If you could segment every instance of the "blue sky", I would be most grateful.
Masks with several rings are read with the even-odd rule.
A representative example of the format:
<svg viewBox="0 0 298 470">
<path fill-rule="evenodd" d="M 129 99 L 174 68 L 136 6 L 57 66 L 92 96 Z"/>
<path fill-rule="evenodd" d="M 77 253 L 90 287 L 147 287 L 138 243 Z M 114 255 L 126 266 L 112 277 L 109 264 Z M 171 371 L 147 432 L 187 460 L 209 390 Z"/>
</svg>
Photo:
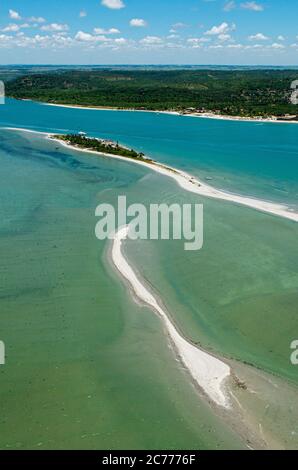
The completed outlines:
<svg viewBox="0 0 298 470">
<path fill-rule="evenodd" d="M 134 0 L 53 0 L 49 1 L 31 0 L 2 0 L 0 4 L 0 64 L 20 63 L 59 64 L 216 64 L 298 65 L 298 0 Z"/>
</svg>

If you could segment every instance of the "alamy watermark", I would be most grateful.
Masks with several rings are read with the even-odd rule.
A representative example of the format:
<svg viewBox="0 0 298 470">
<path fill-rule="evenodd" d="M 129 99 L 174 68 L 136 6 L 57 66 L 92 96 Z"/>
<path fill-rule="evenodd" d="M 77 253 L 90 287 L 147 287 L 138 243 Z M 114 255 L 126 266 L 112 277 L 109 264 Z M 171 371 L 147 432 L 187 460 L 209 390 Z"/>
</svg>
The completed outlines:
<svg viewBox="0 0 298 470">
<path fill-rule="evenodd" d="M 291 103 L 295 105 L 298 105 L 298 80 L 296 80 L 291 83 L 291 89 L 293 90 L 290 99 Z"/>
<path fill-rule="evenodd" d="M 294 365 L 298 365 L 298 340 L 293 340 L 290 347 L 293 351 L 290 357 L 291 363 Z"/>
<path fill-rule="evenodd" d="M 4 365 L 5 363 L 5 345 L 3 341 L 0 341 L 0 365 Z"/>
<path fill-rule="evenodd" d="M 200 250 L 203 245 L 203 204 L 174 204 L 170 205 L 164 204 L 150 204 L 148 209 L 144 204 L 138 203 L 132 204 L 128 206 L 126 196 L 119 196 L 117 208 L 110 204 L 101 204 L 96 208 L 95 215 L 100 218 L 96 225 L 95 232 L 96 236 L 99 240 L 112 239 L 119 228 L 129 225 L 130 229 L 127 236 L 130 240 L 135 240 L 139 239 L 144 240 L 150 239 L 151 240 L 185 240 L 184 247 L 185 250 Z"/>
<path fill-rule="evenodd" d="M 3 81 L 0 81 L 0 105 L 4 105 L 5 103 L 5 86 Z"/>
</svg>

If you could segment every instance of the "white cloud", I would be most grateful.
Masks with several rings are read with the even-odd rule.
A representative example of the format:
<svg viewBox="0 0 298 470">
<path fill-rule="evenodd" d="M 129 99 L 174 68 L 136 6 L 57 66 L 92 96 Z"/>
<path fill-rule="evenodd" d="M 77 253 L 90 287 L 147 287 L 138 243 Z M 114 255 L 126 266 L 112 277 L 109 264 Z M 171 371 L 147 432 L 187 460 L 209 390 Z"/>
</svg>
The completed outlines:
<svg viewBox="0 0 298 470">
<path fill-rule="evenodd" d="M 2 29 L 1 31 L 6 32 L 18 32 L 22 29 L 29 28 L 31 27 L 30 24 L 26 23 L 19 25 L 15 23 L 11 23 Z"/>
<path fill-rule="evenodd" d="M 106 48 L 109 47 L 113 49 L 116 49 L 122 46 L 133 44 L 134 42 L 122 37 L 113 39 L 104 35 L 99 35 L 87 33 L 82 31 L 78 31 L 74 38 L 76 47 L 80 43 L 86 47 L 92 49 L 96 47 L 102 47 Z"/>
<path fill-rule="evenodd" d="M 181 38 L 176 41 L 172 38 L 165 38 L 161 36 L 147 36 L 137 42 L 123 37 L 115 37 L 105 34 L 101 34 L 104 30 L 100 28 L 96 28 L 91 32 L 78 31 L 74 36 L 70 36 L 66 31 L 52 31 L 47 34 L 26 35 L 21 29 L 23 27 L 33 27 L 29 23 L 22 24 L 18 24 L 14 27 L 11 36 L 8 30 L 6 34 L 0 32 L 0 48 L 20 48 L 24 49 L 57 50 L 57 49 L 66 50 L 72 48 L 77 51 L 79 47 L 83 50 L 109 49 L 112 51 L 116 51 L 123 47 L 137 49 L 135 48 L 144 49 L 166 48 L 174 50 L 182 50 L 187 48 L 192 50 L 213 51 L 230 53 L 244 51 L 267 55 L 282 55 L 286 49 L 285 45 L 279 41 L 266 44 L 262 41 L 259 43 L 251 43 L 247 45 L 229 42 L 230 35 L 227 33 L 223 33 L 212 36 L 202 36 L 186 38 L 182 42 Z M 294 53 L 298 48 L 298 44 L 292 44 L 290 47 Z M 212 42 L 214 38 L 219 42 Z"/>
<path fill-rule="evenodd" d="M 9 38 L 12 38 L 12 36 L 4 35 L 5 34 L 0 34 L 0 39 L 1 41 L 5 41 Z"/>
<path fill-rule="evenodd" d="M 245 49 L 250 50 L 252 49 L 257 50 L 263 51 L 274 50 L 281 50 L 285 49 L 285 46 L 281 44 L 277 43 L 274 43 L 269 45 L 257 44 L 249 45 L 245 46 Z"/>
<path fill-rule="evenodd" d="M 163 42 L 161 38 L 157 36 L 147 36 L 140 41 L 141 44 L 150 45 L 155 45 L 162 44 Z"/>
<path fill-rule="evenodd" d="M 265 41 L 269 39 L 270 38 L 266 36 L 262 33 L 257 33 L 257 34 L 249 36 L 249 38 L 247 39 L 252 40 L 261 41 Z"/>
<path fill-rule="evenodd" d="M 219 34 L 218 37 L 219 41 L 222 42 L 230 41 L 232 39 L 230 34 Z"/>
<path fill-rule="evenodd" d="M 81 12 L 80 10 L 79 17 L 82 18 L 87 16 L 87 15 L 86 11 L 82 10 Z"/>
<path fill-rule="evenodd" d="M 127 39 L 123 38 L 116 38 L 114 41 L 115 44 L 119 45 L 123 45 L 127 44 L 128 40 L 127 42 Z"/>
<path fill-rule="evenodd" d="M 226 46 L 228 47 L 226 48 L 230 49 L 234 49 L 238 50 L 243 48 L 244 46 L 241 44 L 230 44 Z"/>
<path fill-rule="evenodd" d="M 224 22 L 218 26 L 214 26 L 209 30 L 204 33 L 206 35 L 210 35 L 210 36 L 214 35 L 214 36 L 223 34 L 227 34 L 228 32 L 233 30 L 235 29 L 235 25 L 231 25 L 231 27 L 228 23 Z"/>
<path fill-rule="evenodd" d="M 12 36 L 6 35 L 4 34 L 0 34 L 0 48 L 7 48 L 11 47 Z"/>
<path fill-rule="evenodd" d="M 282 44 L 276 43 L 273 43 L 270 47 L 274 49 L 283 49 L 286 47 Z"/>
<path fill-rule="evenodd" d="M 188 25 L 182 22 L 178 22 L 174 24 L 173 24 L 169 32 L 174 34 L 178 32 L 178 30 L 180 30 L 188 27 Z"/>
<path fill-rule="evenodd" d="M 256 3 L 258 2 L 253 1 L 249 1 L 241 4 L 241 8 L 254 11 L 263 11 L 264 9 L 263 5 Z"/>
<path fill-rule="evenodd" d="M 199 38 L 193 38 L 193 40 L 197 41 L 195 42 L 205 43 L 210 42 L 210 39 L 205 37 L 201 37 Z M 192 41 L 192 39 L 189 40 Z"/>
<path fill-rule="evenodd" d="M 137 18 L 135 18 L 130 20 L 130 26 L 135 27 L 145 27 L 147 26 L 147 22 L 143 19 Z"/>
<path fill-rule="evenodd" d="M 22 19 L 20 15 L 17 11 L 10 9 L 9 11 L 9 15 L 11 19 L 17 20 L 21 20 Z"/>
<path fill-rule="evenodd" d="M 199 38 L 191 38 L 187 39 L 187 43 L 191 45 L 194 48 L 199 48 L 203 45 L 209 42 L 210 40 L 209 38 L 201 37 Z"/>
<path fill-rule="evenodd" d="M 74 40 L 70 37 L 64 37 L 59 34 L 60 33 L 49 36 L 50 35 L 40 35 L 38 34 L 34 36 L 25 36 L 23 32 L 19 32 L 14 36 L 0 35 L 0 47 L 9 47 L 30 48 L 60 48 L 64 48 L 69 46 L 74 45 Z"/>
<path fill-rule="evenodd" d="M 227 1 L 223 8 L 225 12 L 226 10 L 227 12 L 232 10 L 236 8 L 236 4 L 234 0 L 230 0 L 232 1 Z"/>
<path fill-rule="evenodd" d="M 75 36 L 75 40 L 82 42 L 91 43 L 97 43 L 95 42 L 103 43 L 107 43 L 112 42 L 112 40 L 104 35 L 95 35 L 88 33 L 86 33 L 82 31 L 78 31 L 76 35 Z"/>
<path fill-rule="evenodd" d="M 260 44 L 255 44 L 253 45 L 248 45 L 244 48 L 249 49 L 264 49 L 265 46 Z"/>
<path fill-rule="evenodd" d="M 285 37 L 282 35 L 280 35 L 277 37 L 278 41 L 285 41 Z"/>
<path fill-rule="evenodd" d="M 51 24 L 45 25 L 41 27 L 41 30 L 44 31 L 51 31 L 53 32 L 66 31 L 69 29 L 68 25 L 64 24 L 52 23 Z"/>
<path fill-rule="evenodd" d="M 10 24 L 8 25 L 1 30 L 1 31 L 6 32 L 15 32 L 19 31 L 20 27 L 19 25 L 15 24 Z"/>
<path fill-rule="evenodd" d="M 172 28 L 176 30 L 177 29 L 182 29 L 187 27 L 187 24 L 186 24 L 182 22 L 179 22 L 174 24 L 173 23 Z"/>
<path fill-rule="evenodd" d="M 115 9 L 120 9 L 125 7 L 123 0 L 102 0 L 102 5 L 108 7 L 106 8 Z"/>
<path fill-rule="evenodd" d="M 119 30 L 115 28 L 111 28 L 106 30 L 102 28 L 94 28 L 94 33 L 98 35 L 103 35 L 107 34 L 108 35 L 115 34 L 119 34 L 120 32 Z"/>
<path fill-rule="evenodd" d="M 94 42 L 96 39 L 96 37 L 89 33 L 86 33 L 82 31 L 78 31 L 75 37 L 76 40 L 84 42 Z"/>
<path fill-rule="evenodd" d="M 46 22 L 45 18 L 41 17 L 37 17 L 33 16 L 29 18 L 28 19 L 27 21 L 34 23 L 40 23 L 38 24 L 44 23 Z"/>
</svg>

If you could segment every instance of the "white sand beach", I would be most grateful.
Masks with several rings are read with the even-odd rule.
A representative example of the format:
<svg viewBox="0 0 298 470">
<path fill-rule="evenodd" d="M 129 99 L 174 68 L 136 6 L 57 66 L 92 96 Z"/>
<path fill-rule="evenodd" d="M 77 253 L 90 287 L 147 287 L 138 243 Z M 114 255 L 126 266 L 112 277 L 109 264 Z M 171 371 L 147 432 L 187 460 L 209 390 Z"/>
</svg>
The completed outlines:
<svg viewBox="0 0 298 470">
<path fill-rule="evenodd" d="M 290 120 L 288 119 L 280 120 L 276 117 L 267 118 L 235 116 L 229 115 L 220 114 L 209 112 L 188 112 L 186 113 L 177 111 L 151 110 L 146 110 L 130 108 L 118 108 L 98 106 L 99 107 L 89 106 L 77 105 L 49 103 L 43 102 L 37 102 L 42 105 L 51 106 L 74 109 L 88 110 L 103 111 L 138 112 L 147 113 L 164 114 L 188 117 L 204 118 L 211 119 L 231 121 L 239 121 L 257 123 L 267 123 L 290 124 L 298 124 L 298 120 Z"/>
<path fill-rule="evenodd" d="M 154 161 L 148 162 L 136 160 L 116 155 L 98 152 L 73 146 L 70 145 L 49 135 L 50 138 L 60 144 L 68 148 L 73 148 L 74 150 L 101 155 L 111 158 L 114 158 L 135 164 L 141 165 L 153 170 L 165 176 L 173 178 L 179 185 L 181 187 L 187 191 L 210 198 L 227 201 L 246 206 L 259 211 L 286 218 L 298 222 L 298 212 L 293 211 L 284 205 L 243 196 L 223 191 L 206 184 L 195 178 L 192 175 L 172 167 L 170 167 Z"/>
<path fill-rule="evenodd" d="M 86 110 L 103 111 L 107 111 L 132 112 L 149 113 L 160 114 L 179 115 L 183 115 L 177 111 L 167 111 L 151 110 L 128 108 L 121 108 L 105 107 L 97 106 L 99 107 L 89 106 L 75 105 L 65 104 L 38 102 L 34 101 L 36 103 L 47 106 L 60 107 L 64 108 L 77 109 Z"/>
<path fill-rule="evenodd" d="M 231 375 L 230 367 L 225 363 L 195 346 L 182 337 L 159 304 L 157 300 L 141 282 L 124 256 L 121 249 L 123 241 L 127 236 L 129 231 L 129 225 L 119 229 L 114 238 L 112 250 L 112 259 L 114 264 L 123 277 L 128 281 L 137 297 L 146 304 L 153 308 L 163 321 L 170 338 L 181 360 L 195 381 L 199 386 L 212 401 L 218 405 L 226 408 L 230 407 L 229 398 L 225 389 L 225 381 Z"/>
<path fill-rule="evenodd" d="M 149 166 L 153 166 L 155 170 L 163 174 L 174 178 L 181 187 L 186 190 L 193 193 L 210 198 L 222 200 L 246 206 L 256 210 L 298 222 L 298 212 L 292 210 L 285 205 L 275 203 L 226 192 L 215 188 L 202 182 L 191 175 L 182 171 L 156 163 L 156 164 Z"/>
<path fill-rule="evenodd" d="M 230 121 L 239 121 L 255 123 L 266 123 L 289 124 L 298 124 L 298 120 L 294 120 L 286 119 L 282 120 L 275 117 L 268 118 L 256 117 L 251 117 L 235 116 L 219 114 L 214 113 L 210 112 L 202 113 L 197 113 L 189 113 L 183 114 L 183 116 L 190 117 L 196 117 L 210 119 Z"/>
</svg>

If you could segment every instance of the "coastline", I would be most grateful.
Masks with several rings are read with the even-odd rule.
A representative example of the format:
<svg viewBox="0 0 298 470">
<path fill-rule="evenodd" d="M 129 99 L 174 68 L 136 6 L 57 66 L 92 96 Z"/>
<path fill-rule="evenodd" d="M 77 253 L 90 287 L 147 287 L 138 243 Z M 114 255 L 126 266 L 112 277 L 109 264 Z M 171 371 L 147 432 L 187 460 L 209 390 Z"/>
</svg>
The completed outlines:
<svg viewBox="0 0 298 470">
<path fill-rule="evenodd" d="M 241 436 L 242 427 L 241 423 L 245 424 L 241 413 L 246 413 L 247 409 L 247 405 L 243 398 L 244 395 L 248 395 L 252 396 L 254 400 L 260 400 L 260 395 L 264 390 L 256 389 L 254 381 L 250 382 L 247 378 L 246 373 L 246 365 L 234 363 L 234 360 L 228 359 L 223 357 L 223 363 L 230 367 L 230 375 L 223 378 L 221 382 L 218 382 L 218 372 L 216 372 L 215 381 L 212 381 L 212 375 L 209 382 L 206 376 L 202 371 L 203 367 L 207 367 L 207 373 L 211 369 L 211 365 L 209 363 L 210 357 L 215 357 L 205 351 L 208 357 L 203 356 L 204 350 L 200 350 L 200 346 L 193 345 L 198 352 L 194 352 L 199 356 L 193 356 L 187 349 L 186 358 L 185 360 L 179 349 L 179 344 L 181 343 L 176 344 L 174 339 L 169 331 L 168 325 L 165 320 L 155 308 L 152 304 L 146 302 L 136 291 L 137 287 L 131 277 L 129 280 L 116 265 L 113 259 L 111 262 L 112 244 L 116 242 L 112 242 L 109 252 L 109 260 L 110 264 L 114 264 L 113 268 L 115 269 L 119 276 L 119 283 L 124 282 L 131 287 L 130 292 L 132 291 L 136 293 L 135 298 L 137 297 L 150 308 L 154 313 L 158 315 L 162 322 L 163 332 L 166 333 L 166 341 L 163 341 L 167 344 L 171 343 L 176 354 L 172 356 L 174 361 L 176 359 L 181 365 L 177 365 L 177 369 L 183 367 L 182 373 L 186 374 L 185 379 L 192 383 L 192 388 L 197 384 L 198 394 L 204 397 L 204 398 L 219 416 L 226 418 L 228 422 L 238 430 L 238 420 L 239 422 L 239 433 Z M 138 275 L 135 265 L 129 258 L 125 257 L 125 247 L 126 247 L 124 239 L 120 237 L 120 255 L 123 257 L 118 258 L 118 262 L 122 265 L 122 270 L 125 269 L 122 258 L 124 259 L 141 286 L 145 289 L 145 293 L 142 289 L 143 295 L 147 292 L 151 295 L 151 300 L 155 301 L 168 317 L 169 321 L 176 332 L 187 344 L 192 344 L 185 340 L 188 338 L 183 338 L 183 334 L 179 333 L 179 329 L 175 328 L 175 323 L 171 322 L 171 314 L 166 314 L 167 310 L 163 308 L 162 298 L 152 290 L 150 292 L 150 284 L 147 291 L 146 287 L 145 278 L 142 280 L 142 275 Z M 255 421 L 250 421 L 254 415 L 247 414 L 246 417 L 244 414 L 246 426 L 254 426 L 256 420 L 256 425 L 255 427 L 256 433 L 259 433 L 259 442 L 263 440 L 269 442 L 270 435 L 263 422 L 263 416 L 257 417 Z M 39 135 L 54 141 L 55 140 L 51 138 L 54 134 L 50 133 L 18 128 L 9 128 L 18 131 Z M 72 147 L 59 141 L 61 145 L 65 145 L 66 148 L 73 148 L 74 152 L 81 151 L 89 154 L 94 153 L 98 153 L 98 157 L 102 155 L 110 158 L 114 157 L 110 154 L 102 154 L 98 152 L 93 152 L 82 148 Z M 183 173 L 173 168 L 171 173 L 170 167 L 160 164 L 168 173 L 164 175 L 166 176 L 174 178 L 174 174 Z M 247 446 L 252 449 L 252 446 L 257 447 L 258 440 L 247 440 L 247 435 L 243 431 L 247 444 Z M 244 390 L 238 386 L 234 379 L 235 375 L 244 384 L 248 384 L 248 390 Z M 154 161 L 154 169 L 152 164 L 146 164 L 146 168 L 158 171 L 159 163 Z M 225 399 L 230 407 L 221 404 L 217 400 L 223 400 L 222 395 L 225 395 Z M 191 370 L 194 362 L 197 366 L 199 362 L 199 371 Z M 278 404 L 278 394 L 282 394 L 283 389 L 279 389 L 276 393 L 276 401 Z M 118 156 L 113 156 L 116 158 L 128 162 L 130 159 Z M 238 374 L 238 367 L 243 370 L 243 374 Z M 267 410 L 268 405 L 266 402 L 262 408 Z M 271 383 L 272 387 L 278 389 L 278 387 Z M 263 369 L 256 369 L 256 373 L 259 374 L 259 371 Z M 141 164 L 143 163 L 135 161 L 132 163 L 137 163 Z M 52 145 L 53 152 L 56 146 Z M 180 345 L 183 351 L 184 344 Z M 219 355 L 219 360 L 221 363 L 221 356 Z M 234 424 L 236 421 L 237 417 L 237 426 Z M 67 152 L 71 157 L 72 153 Z M 117 161 L 114 166 L 118 166 Z M 172 349 L 169 353 L 173 354 Z M 187 184 L 187 178 L 184 183 Z M 257 424 L 260 428 L 258 431 Z M 203 378 L 203 383 L 200 382 Z M 258 405 L 260 409 L 262 407 Z M 270 377 L 268 377 L 269 382 Z"/>
<path fill-rule="evenodd" d="M 108 257 L 112 265 L 127 286 L 134 300 L 150 308 L 160 319 L 164 327 L 167 338 L 177 359 L 192 379 L 192 383 L 200 395 L 204 397 L 213 408 L 215 412 L 221 419 L 225 420 L 230 427 L 238 432 L 247 448 L 251 450 L 269 450 L 286 448 L 270 430 L 266 422 L 262 427 L 263 415 L 250 402 L 251 397 L 258 402 L 261 410 L 269 407 L 277 398 L 271 396 L 272 390 L 272 376 L 249 365 L 241 363 L 234 359 L 229 359 L 214 355 L 188 340 L 183 335 L 175 325 L 159 297 L 151 291 L 142 278 L 136 271 L 123 252 L 123 244 L 129 236 L 129 224 L 117 230 L 111 242 L 108 252 Z M 265 400 L 259 394 L 260 388 L 265 382 Z M 279 386 L 274 384 L 275 393 L 279 393 Z"/>
<path fill-rule="evenodd" d="M 121 249 L 123 241 L 127 238 L 129 230 L 129 225 L 119 229 L 116 233 L 113 239 L 112 254 L 112 260 L 115 266 L 120 273 L 129 283 L 138 299 L 139 299 L 153 309 L 163 321 L 169 336 L 177 352 L 179 357 L 197 384 L 215 404 L 225 408 L 230 408 L 230 401 L 225 390 L 225 383 L 231 375 L 231 370 L 229 365 L 210 354 L 195 346 L 182 337 L 156 299 L 142 283 L 136 275 L 133 269 L 124 256 Z"/>
<path fill-rule="evenodd" d="M 54 134 L 20 128 L 3 127 L 4 129 L 24 132 L 37 133 L 43 135 L 47 138 L 69 149 L 86 153 L 98 155 L 133 163 L 143 166 L 165 176 L 170 177 L 175 180 L 180 187 L 189 192 L 205 197 L 229 202 L 240 205 L 272 215 L 282 217 L 298 223 L 298 212 L 292 210 L 286 205 L 271 202 L 249 197 L 243 196 L 217 189 L 197 179 L 190 174 L 172 167 L 163 164 L 156 161 L 147 162 L 112 154 L 99 152 L 70 145 L 66 142 L 54 138 Z"/>
<path fill-rule="evenodd" d="M 98 107 L 93 106 L 73 105 L 67 104 L 49 103 L 30 100 L 26 101 L 32 101 L 41 105 L 49 106 L 66 108 L 73 109 L 90 110 L 97 111 L 108 111 L 131 112 L 149 113 L 158 114 L 165 114 L 179 116 L 183 116 L 183 114 L 177 111 L 154 110 L 150 110 L 130 108 L 105 107 L 101 106 L 96 106 Z"/>
<path fill-rule="evenodd" d="M 191 117 L 209 119 L 244 122 L 261 123 L 291 124 L 298 124 L 298 120 L 282 120 L 275 118 L 246 117 L 238 116 L 233 116 L 221 114 L 217 114 L 212 112 L 196 113 L 185 113 L 177 111 L 153 110 L 146 110 L 130 108 L 119 108 L 115 107 L 93 106 L 73 105 L 69 104 L 47 103 L 46 102 L 34 101 L 39 104 L 49 106 L 60 107 L 65 108 L 86 110 L 103 111 L 137 112 L 159 114 L 163 114 L 179 116 L 184 117 Z M 34 100 L 23 100 L 26 101 L 32 101 Z"/>
<path fill-rule="evenodd" d="M 259 447 L 265 448 L 271 444 L 270 435 L 263 423 L 263 417 L 258 415 L 255 420 L 250 408 L 243 399 L 247 400 L 247 396 L 252 396 L 254 400 L 259 400 L 259 394 L 257 394 L 254 380 L 248 381 L 246 375 L 246 365 L 238 364 L 230 359 L 221 360 L 220 355 L 218 360 L 220 364 L 212 362 L 216 357 L 206 352 L 198 346 L 187 341 L 175 326 L 170 316 L 162 306 L 162 299 L 143 284 L 142 276 L 138 274 L 133 265 L 124 255 L 123 244 L 125 248 L 124 234 L 116 234 L 119 238 L 116 256 L 118 267 L 111 255 L 116 241 L 112 241 L 109 251 L 109 261 L 115 265 L 126 285 L 130 285 L 130 292 L 134 292 L 138 298 L 156 313 L 160 318 L 167 334 L 167 345 L 169 340 L 176 354 L 176 359 L 180 361 L 187 374 L 185 378 L 191 382 L 193 386 L 197 385 L 198 393 L 201 394 L 218 415 L 226 420 L 244 439 L 250 449 Z M 5 128 L 8 129 L 36 134 L 52 140 L 52 133 L 37 131 L 22 128 Z M 113 158 L 111 154 L 102 154 L 70 146 L 59 140 L 60 144 L 77 151 L 102 155 Z M 166 176 L 173 177 L 175 169 L 171 172 L 168 167 L 163 165 L 167 172 Z M 162 310 L 163 314 L 167 316 L 169 324 L 156 308 L 156 304 Z M 248 391 L 241 388 L 240 382 L 248 385 Z M 115 155 L 115 158 L 127 161 L 131 159 Z M 262 400 L 262 406 L 257 405 L 262 409 L 268 404 Z M 145 164 L 148 169 L 152 168 L 156 171 L 152 164 Z M 227 371 L 222 364 L 230 368 L 228 376 Z M 261 433 L 258 427 L 259 423 L 262 423 Z M 238 373 L 238 368 L 243 369 L 243 373 Z M 277 446 L 274 441 L 271 447 Z M 135 161 L 132 163 L 144 163 Z M 254 434 L 250 435 L 252 429 Z M 155 161 L 156 169 L 158 164 Z"/>
</svg>

